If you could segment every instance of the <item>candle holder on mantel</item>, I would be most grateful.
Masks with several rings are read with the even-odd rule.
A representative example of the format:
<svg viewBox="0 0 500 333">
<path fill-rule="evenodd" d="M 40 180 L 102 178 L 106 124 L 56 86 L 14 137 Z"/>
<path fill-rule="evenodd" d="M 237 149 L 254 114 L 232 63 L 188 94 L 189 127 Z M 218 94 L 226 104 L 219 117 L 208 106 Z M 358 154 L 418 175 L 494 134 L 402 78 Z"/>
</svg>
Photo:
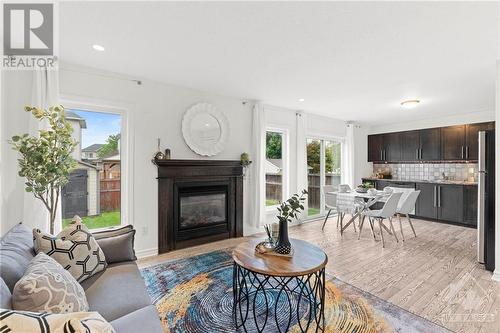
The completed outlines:
<svg viewBox="0 0 500 333">
<path fill-rule="evenodd" d="M 156 161 L 162 160 L 166 160 L 167 158 L 166 154 L 161 151 L 161 146 L 160 148 L 161 142 L 159 137 L 157 140 L 157 151 L 154 155 L 152 161 L 153 164 L 156 164 Z M 170 159 L 170 150 L 168 155 L 169 155 L 168 159 Z"/>
</svg>

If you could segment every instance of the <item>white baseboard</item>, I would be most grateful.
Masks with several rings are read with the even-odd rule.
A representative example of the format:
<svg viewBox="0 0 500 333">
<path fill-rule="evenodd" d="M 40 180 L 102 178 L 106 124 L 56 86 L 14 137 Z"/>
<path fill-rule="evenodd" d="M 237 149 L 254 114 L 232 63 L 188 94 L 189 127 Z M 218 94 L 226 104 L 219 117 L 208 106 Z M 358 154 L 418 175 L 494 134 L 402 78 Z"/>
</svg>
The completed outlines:
<svg viewBox="0 0 500 333">
<path fill-rule="evenodd" d="M 493 273 L 492 278 L 492 280 L 500 282 L 500 269 L 496 269 Z"/>
<path fill-rule="evenodd" d="M 158 248 L 155 247 L 155 248 L 140 250 L 136 251 L 136 255 L 138 259 L 140 259 L 144 258 L 158 255 Z"/>
</svg>

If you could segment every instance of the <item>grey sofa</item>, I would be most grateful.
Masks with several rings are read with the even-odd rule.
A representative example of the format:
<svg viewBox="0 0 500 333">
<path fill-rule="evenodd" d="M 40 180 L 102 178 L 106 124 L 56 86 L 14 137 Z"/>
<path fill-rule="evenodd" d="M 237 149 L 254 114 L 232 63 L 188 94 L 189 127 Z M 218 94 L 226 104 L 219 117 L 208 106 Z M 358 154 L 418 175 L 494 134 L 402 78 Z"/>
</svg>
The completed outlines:
<svg viewBox="0 0 500 333">
<path fill-rule="evenodd" d="M 125 247 L 124 242 L 119 240 L 120 235 L 116 235 L 105 239 L 96 238 L 107 258 L 122 258 L 117 262 L 110 263 L 106 270 L 97 274 L 82 282 L 91 311 L 97 311 L 114 327 L 117 333 L 135 333 L 139 332 L 158 333 L 163 332 L 156 308 L 152 303 L 135 261 L 135 254 L 130 254 L 130 249 L 118 247 Z M 33 241 L 32 230 L 21 224 L 17 224 L 0 239 L 0 307 L 11 309 L 11 293 L 15 284 L 23 275 L 27 265 L 35 255 L 33 247 Z"/>
</svg>

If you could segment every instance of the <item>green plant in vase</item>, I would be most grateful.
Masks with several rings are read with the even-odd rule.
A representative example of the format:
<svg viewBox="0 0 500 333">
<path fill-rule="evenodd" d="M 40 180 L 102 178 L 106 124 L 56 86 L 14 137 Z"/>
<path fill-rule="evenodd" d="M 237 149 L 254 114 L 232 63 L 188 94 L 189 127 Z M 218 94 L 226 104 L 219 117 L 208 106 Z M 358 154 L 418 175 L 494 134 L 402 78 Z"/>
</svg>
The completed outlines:
<svg viewBox="0 0 500 333">
<path fill-rule="evenodd" d="M 278 241 L 274 250 L 278 253 L 283 254 L 289 254 L 292 250 L 290 242 L 288 236 L 288 224 L 297 218 L 304 209 L 304 205 L 303 203 L 306 199 L 307 191 L 303 190 L 300 195 L 296 194 L 287 200 L 281 203 L 277 209 L 279 214 L 277 216 L 279 223 L 279 232 Z"/>
</svg>

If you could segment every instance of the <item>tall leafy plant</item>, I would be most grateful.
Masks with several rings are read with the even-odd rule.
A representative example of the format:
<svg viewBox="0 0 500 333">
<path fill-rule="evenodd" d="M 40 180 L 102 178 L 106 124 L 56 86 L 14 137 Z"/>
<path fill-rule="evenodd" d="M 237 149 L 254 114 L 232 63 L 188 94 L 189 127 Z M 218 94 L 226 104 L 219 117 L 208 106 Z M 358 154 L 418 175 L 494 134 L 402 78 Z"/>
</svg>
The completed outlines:
<svg viewBox="0 0 500 333">
<path fill-rule="evenodd" d="M 65 118 L 64 107 L 56 106 L 44 109 L 28 106 L 24 109 L 41 122 L 45 121 L 49 124 L 47 130 L 39 130 L 38 136 L 31 136 L 27 134 L 13 136 L 10 142 L 14 150 L 18 151 L 20 155 L 19 161 L 19 176 L 25 177 L 25 190 L 33 194 L 37 199 L 41 200 L 49 213 L 50 221 L 50 233 L 54 234 L 54 226 L 61 189 L 69 180 L 69 172 L 76 164 L 71 155 L 77 143 L 71 136 L 73 130 L 71 125 Z"/>
</svg>

